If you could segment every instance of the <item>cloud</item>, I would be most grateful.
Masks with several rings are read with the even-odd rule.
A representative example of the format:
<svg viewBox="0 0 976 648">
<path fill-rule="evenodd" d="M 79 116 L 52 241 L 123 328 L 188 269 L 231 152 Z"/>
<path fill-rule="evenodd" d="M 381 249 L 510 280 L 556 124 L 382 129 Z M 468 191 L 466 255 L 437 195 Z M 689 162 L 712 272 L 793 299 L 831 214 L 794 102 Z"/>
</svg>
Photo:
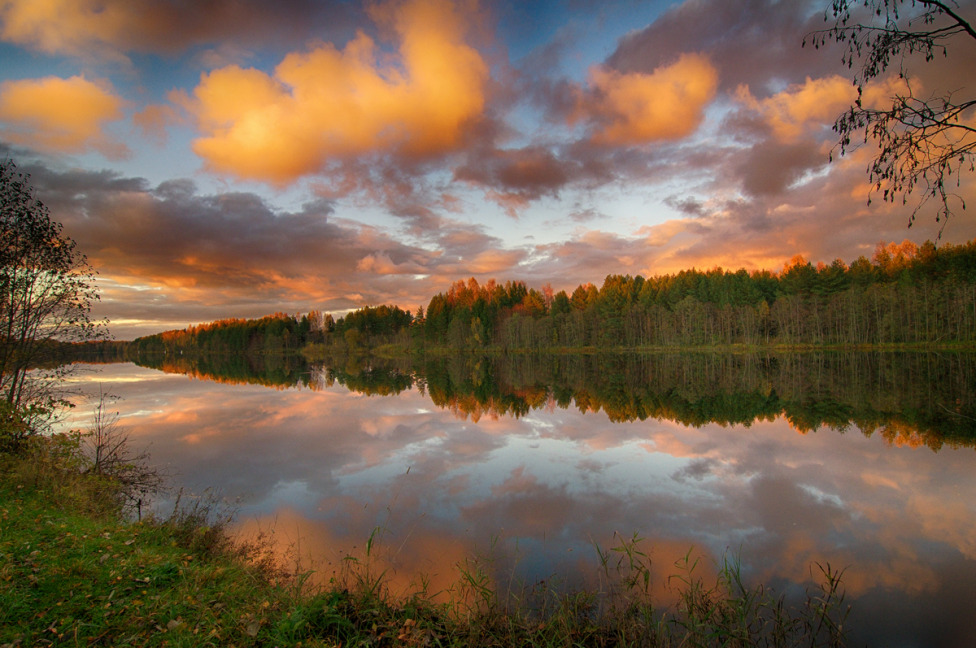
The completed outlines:
<svg viewBox="0 0 976 648">
<path fill-rule="evenodd" d="M 695 218 L 700 218 L 706 214 L 706 209 L 704 204 L 699 199 L 689 196 L 684 197 L 670 196 L 665 199 L 665 204 L 690 217 Z"/>
<path fill-rule="evenodd" d="M 106 281 L 100 308 L 132 316 L 135 286 L 143 319 L 201 321 L 231 316 L 254 317 L 285 309 L 290 312 L 315 307 L 347 308 L 357 306 L 340 297 L 363 289 L 353 273 L 358 259 L 380 248 L 393 258 L 415 254 L 414 250 L 351 224 L 341 225 L 329 222 L 334 206 L 326 201 L 311 202 L 297 212 L 276 211 L 258 195 L 242 192 L 200 196 L 192 182 L 185 180 L 168 181 L 150 189 L 144 181 L 121 178 L 115 175 L 78 172 L 56 173 L 44 168 L 24 168 L 31 172 L 37 190 Z M 379 301 L 385 289 L 376 285 L 368 294 Z"/>
<path fill-rule="evenodd" d="M 757 93 L 773 92 L 781 82 L 798 83 L 808 76 L 822 77 L 838 66 L 840 54 L 834 57 L 812 48 L 800 48 L 804 34 L 824 28 L 822 6 L 812 10 L 804 3 L 769 0 L 701 0 L 676 4 L 644 29 L 634 31 L 621 39 L 616 50 L 607 60 L 607 66 L 622 73 L 645 72 L 671 60 L 675 51 L 696 51 L 707 55 L 718 72 L 719 92 L 731 92 L 741 84 L 746 84 Z"/>
<path fill-rule="evenodd" d="M 756 143 L 742 156 L 742 164 L 734 168 L 734 173 L 740 177 L 743 190 L 750 195 L 770 195 L 780 194 L 785 191 L 794 183 L 804 177 L 807 172 L 827 164 L 827 154 L 823 147 L 812 141 L 806 140 L 785 144 L 770 140 Z"/>
<path fill-rule="evenodd" d="M 816 79 L 807 78 L 804 83 L 790 85 L 787 89 L 760 100 L 756 99 L 745 85 L 738 86 L 735 93 L 736 100 L 748 109 L 755 112 L 768 124 L 776 138 L 783 142 L 794 143 L 814 130 L 826 130 L 840 114 L 857 100 L 857 92 L 850 80 L 838 75 L 832 75 L 827 77 Z M 891 103 L 891 98 L 897 94 L 906 94 L 908 87 L 905 80 L 895 77 L 882 82 L 869 84 L 865 87 L 862 102 L 866 108 L 879 108 Z"/>
<path fill-rule="evenodd" d="M 519 90 L 518 97 L 544 112 L 545 129 L 525 134 L 498 128 L 484 139 L 479 147 L 471 147 L 463 163 L 455 168 L 454 178 L 482 188 L 488 198 L 502 206 L 511 216 L 518 216 L 535 201 L 545 198 L 567 199 L 565 193 L 583 195 L 625 182 L 631 191 L 642 191 L 649 186 L 698 175 L 698 153 L 682 148 L 683 140 L 697 131 L 717 94 L 718 80 L 716 68 L 706 55 L 691 52 L 672 57 L 650 71 L 621 72 L 606 64 L 591 67 L 586 84 L 551 76 L 556 53 L 549 47 L 522 60 L 515 85 Z M 573 214 L 594 214 L 584 205 L 578 205 Z M 570 45 L 559 43 L 560 56 Z"/>
<path fill-rule="evenodd" d="M 132 118 L 134 124 L 142 133 L 147 138 L 160 145 L 165 144 L 167 137 L 166 126 L 179 122 L 179 116 L 173 106 L 163 105 L 149 105 L 142 110 L 134 114 Z"/>
<path fill-rule="evenodd" d="M 43 78 L 3 82 L 0 86 L 0 120 L 8 125 L 1 132 L 13 143 L 32 146 L 49 151 L 78 152 L 93 149 L 110 158 L 119 158 L 128 154 L 125 145 L 105 134 L 102 129 L 105 123 L 121 119 L 124 102 L 115 94 L 108 82 L 92 82 L 81 76 L 74 76 L 67 79 L 52 76 Z"/>
<path fill-rule="evenodd" d="M 228 66 L 203 75 L 192 97 L 175 97 L 195 116 L 203 136 L 194 142 L 194 149 L 215 171 L 282 184 L 322 170 L 329 162 L 364 155 L 394 153 L 413 159 L 435 156 L 461 147 L 467 125 L 480 116 L 485 104 L 484 86 L 489 70 L 477 51 L 465 43 L 467 17 L 447 0 L 412 1 L 380 5 L 371 12 L 374 20 L 391 27 L 399 42 L 399 56 L 392 60 L 362 31 L 341 50 L 327 42 L 305 53 L 289 53 L 270 75 L 257 69 Z"/>
<path fill-rule="evenodd" d="M 358 270 L 365 272 L 371 272 L 378 275 L 419 274 L 424 274 L 430 270 L 418 263 L 410 261 L 406 261 L 401 263 L 395 263 L 390 257 L 388 253 L 382 252 L 367 255 L 359 260 L 356 266 Z"/>
<path fill-rule="evenodd" d="M 547 32 L 511 60 L 493 29 L 505 30 L 505 7 L 489 4 L 490 22 L 472 2 L 398 0 L 377 5 L 358 3 L 288 3 L 276 13 L 257 0 L 133 1 L 103 0 L 101 14 L 86 0 L 65 7 L 40 1 L 3 3 L 4 29 L 17 27 L 6 17 L 32 9 L 51 34 L 51 51 L 79 51 L 98 42 L 119 52 L 171 52 L 175 81 L 206 57 L 214 68 L 172 95 L 179 105 L 133 108 L 133 125 L 151 142 L 172 134 L 171 153 L 183 144 L 176 126 L 197 125 L 197 148 L 211 168 L 234 178 L 251 178 L 285 185 L 299 178 L 319 201 L 309 207 L 278 209 L 270 198 L 233 187 L 225 196 L 205 195 L 183 179 L 161 184 L 110 173 L 47 173 L 43 195 L 100 270 L 112 311 L 128 319 L 187 322 L 313 307 L 335 310 L 388 302 L 412 309 L 460 278 L 511 280 L 567 289 L 617 272 L 652 275 L 691 267 L 778 268 L 798 251 L 814 261 L 870 254 L 878 240 L 935 238 L 927 221 L 906 232 L 907 214 L 892 206 L 867 207 L 867 147 L 827 166 L 831 119 L 852 91 L 835 57 L 798 48 L 804 32 L 823 25 L 804 5 L 762 0 L 699 1 L 676 4 L 645 29 L 629 33 L 604 63 L 590 69 L 588 80 L 568 76 L 584 57 L 581 25 Z M 119 100 L 115 113 L 106 108 L 80 126 L 4 119 L 7 140 L 40 147 L 42 131 L 65 131 L 60 144 L 82 151 L 112 148 L 103 131 L 128 108 Z M 295 24 L 296 5 L 309 11 L 286 50 L 271 50 L 253 22 L 261 17 L 276 34 Z M 502 240 L 492 236 L 488 221 L 503 211 L 522 220 Z M 970 236 L 976 226 L 959 218 L 950 225 L 953 242 Z M 396 216 L 393 226 L 368 226 L 356 220 L 363 209 L 379 223 Z M 373 21 L 357 33 L 350 28 L 349 13 Z M 328 16 L 341 23 L 304 40 Z M 86 82 L 109 98 L 116 94 L 105 82 Z M 133 95 L 156 92 L 145 78 Z M 172 22 L 182 4 L 190 21 Z M 82 103 L 60 98 L 48 106 Z M 972 203 L 975 188 L 960 188 Z M 551 242 L 572 227 L 568 240 Z M 154 27 L 146 16 L 164 16 Z"/>
<path fill-rule="evenodd" d="M 437 229 L 420 244 L 405 243 L 402 235 L 339 217 L 334 200 L 316 199 L 291 212 L 274 208 L 263 197 L 245 191 L 202 195 L 191 180 L 172 180 L 153 186 L 144 179 L 125 177 L 113 172 L 61 171 L 20 159 L 18 167 L 30 175 L 38 194 L 99 273 L 100 300 L 94 314 L 122 322 L 110 328 L 119 339 L 226 317 L 257 317 L 274 312 L 303 312 L 313 308 L 335 312 L 367 305 L 394 304 L 410 310 L 427 303 L 434 294 L 448 288 L 455 279 L 469 276 L 518 278 L 518 267 L 526 257 L 526 251 L 506 249 L 498 239 L 484 233 L 482 227 L 439 217 Z M 9 148 L 0 144 L 0 156 Z"/>
<path fill-rule="evenodd" d="M 806 134 L 811 125 L 821 128 L 825 125 L 832 123 L 835 117 L 856 100 L 858 94 L 850 81 L 837 75 L 820 79 L 808 79 L 801 85 L 792 85 L 788 89 L 762 100 L 757 100 L 745 84 L 736 89 L 736 99 L 750 109 L 759 113 L 769 124 L 777 138 L 786 142 L 794 142 Z"/>
<path fill-rule="evenodd" d="M 454 169 L 454 179 L 485 189 L 489 198 L 502 205 L 513 218 L 530 202 L 545 196 L 557 196 L 560 189 L 581 171 L 576 161 L 560 159 L 549 147 L 531 146 L 520 149 L 497 149 L 489 147 L 472 151 L 465 162 Z"/>
<path fill-rule="evenodd" d="M 662 201 L 679 212 L 675 219 L 643 226 L 628 234 L 600 231 L 598 223 L 563 241 L 537 246 L 532 255 L 532 265 L 522 269 L 522 276 L 534 287 L 550 282 L 555 289 L 569 290 L 585 282 L 599 283 L 606 274 L 640 274 L 646 277 L 673 273 L 692 268 L 706 269 L 718 266 L 733 270 L 781 269 L 784 261 L 799 253 L 814 262 L 830 262 L 837 257 L 849 263 L 862 255 L 870 257 L 878 241 L 911 240 L 917 244 L 937 238 L 939 225 L 932 219 L 919 219 L 910 230 L 906 228 L 908 210 L 899 205 L 881 204 L 866 205 L 865 155 L 834 160 L 828 173 L 808 173 L 802 159 L 812 153 L 770 141 L 765 144 L 771 151 L 745 149 L 703 173 L 719 175 L 718 183 L 740 183 L 754 192 L 728 191 L 726 199 L 721 198 L 723 191 L 716 190 L 708 201 L 675 194 Z M 966 241 L 976 236 L 976 221 L 954 219 L 951 242 Z M 758 163 L 765 153 L 771 157 L 767 165 L 741 171 L 753 161 Z M 966 188 L 967 202 L 976 201 L 976 188 Z"/>
<path fill-rule="evenodd" d="M 723 163 L 718 167 L 716 176 L 731 182 L 749 196 L 779 196 L 786 201 L 785 192 L 825 169 L 837 136 L 831 128 L 835 118 L 857 99 L 857 92 L 848 80 L 837 74 L 817 79 L 807 78 L 803 83 L 791 84 L 780 91 L 763 98 L 756 98 L 747 86 L 741 84 L 733 94 L 735 105 L 722 122 L 722 130 L 739 145 L 730 149 Z M 894 94 L 905 91 L 907 86 L 903 80 L 894 78 L 866 86 L 862 98 L 863 105 L 870 108 L 884 105 Z M 847 166 L 838 164 L 829 168 L 832 174 Z"/>
<path fill-rule="evenodd" d="M 61 53 L 82 54 L 86 46 L 120 42 L 132 32 L 137 20 L 135 14 L 123 3 L 101 3 L 94 0 L 14 0 L 4 3 L 0 9 L 2 20 L 1 38 L 5 41 L 29 46 L 47 54 Z"/>
<path fill-rule="evenodd" d="M 654 69 L 650 74 L 637 72 L 623 73 L 601 66 L 593 68 L 590 72 L 589 86 L 582 96 L 571 121 L 584 120 L 593 124 L 592 140 L 601 144 L 618 145 L 641 144 L 659 140 L 677 139 L 692 134 L 702 120 L 704 108 L 714 98 L 718 84 L 718 73 L 706 56 L 698 54 L 682 54 L 674 63 Z"/>
<path fill-rule="evenodd" d="M 324 3 L 313 0 L 296 0 L 286 3 L 270 3 L 263 0 L 111 0 L 7 0 L 0 5 L 0 39 L 48 54 L 110 61 L 129 65 L 128 52 L 177 53 L 194 44 L 222 42 L 221 47 L 230 49 L 272 42 L 292 43 L 313 33 L 346 32 L 360 9 L 356 3 Z"/>
</svg>

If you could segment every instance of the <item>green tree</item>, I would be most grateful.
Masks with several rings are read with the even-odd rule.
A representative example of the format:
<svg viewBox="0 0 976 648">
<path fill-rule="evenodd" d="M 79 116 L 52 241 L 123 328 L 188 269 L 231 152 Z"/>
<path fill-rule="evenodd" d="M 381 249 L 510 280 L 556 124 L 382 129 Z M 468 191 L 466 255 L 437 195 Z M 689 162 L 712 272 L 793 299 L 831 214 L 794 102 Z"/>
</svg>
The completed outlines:
<svg viewBox="0 0 976 648">
<path fill-rule="evenodd" d="M 359 329 L 355 328 L 350 328 L 345 331 L 344 336 L 345 341 L 349 349 L 352 350 L 358 349 L 361 343 L 362 335 Z"/>
<path fill-rule="evenodd" d="M 58 366 L 57 352 L 61 342 L 75 342 L 93 339 L 103 329 L 90 319 L 92 303 L 97 299 L 93 270 L 77 249 L 75 241 L 65 235 L 61 224 L 52 220 L 47 208 L 36 196 L 28 175 L 18 172 L 15 164 L 10 160 L 0 162 L 0 401 L 5 422 L 17 419 L 26 422 L 14 436 L 31 435 L 64 404 L 61 380 L 68 368 Z"/>
<path fill-rule="evenodd" d="M 909 226 L 929 199 L 937 200 L 936 220 L 945 223 L 952 211 L 952 202 L 965 208 L 965 204 L 954 188 L 959 186 L 961 174 L 976 169 L 976 130 L 971 119 L 971 111 L 976 105 L 976 89 L 953 86 L 938 89 L 925 88 L 926 96 L 920 96 L 908 65 L 949 57 L 949 46 L 976 42 L 976 32 L 970 18 L 955 0 L 834 0 L 824 16 L 835 20 L 833 27 L 812 33 L 805 39 L 818 48 L 829 42 L 841 43 L 848 49 L 841 59 L 851 70 L 857 94 L 854 104 L 835 121 L 834 129 L 839 135 L 838 147 L 841 155 L 870 140 L 876 143 L 877 151 L 867 170 L 874 194 L 880 194 L 884 201 L 907 203 L 910 195 L 918 191 L 921 195 L 909 218 Z M 890 106 L 877 107 L 863 101 L 865 87 L 874 80 L 885 80 L 890 67 L 896 67 L 901 89 L 890 98 Z"/>
<path fill-rule="evenodd" d="M 562 290 L 555 294 L 550 311 L 555 317 L 562 314 L 568 314 L 572 309 L 567 293 L 563 290 Z"/>
</svg>

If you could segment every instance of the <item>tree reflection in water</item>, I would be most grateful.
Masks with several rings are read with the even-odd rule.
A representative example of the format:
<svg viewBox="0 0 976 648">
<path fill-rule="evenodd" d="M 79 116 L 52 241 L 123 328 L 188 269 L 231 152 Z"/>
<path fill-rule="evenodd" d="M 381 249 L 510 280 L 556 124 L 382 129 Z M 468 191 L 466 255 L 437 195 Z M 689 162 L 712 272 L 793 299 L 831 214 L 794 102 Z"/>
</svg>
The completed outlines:
<svg viewBox="0 0 976 648">
<path fill-rule="evenodd" d="M 574 407 L 584 413 L 603 411 L 612 421 L 623 422 L 656 418 L 698 427 L 708 423 L 748 425 L 783 415 L 797 431 L 808 432 L 823 427 L 843 431 L 855 426 L 868 436 L 877 432 L 892 443 L 933 448 L 972 446 L 976 440 L 976 359 L 973 354 L 895 352 L 889 353 L 813 352 L 792 354 L 668 354 L 624 355 L 608 354 L 539 356 L 525 355 L 492 357 L 460 356 L 412 361 L 350 357 L 342 365 L 310 366 L 298 356 L 239 356 L 139 361 L 143 366 L 231 384 L 251 383 L 281 388 L 300 387 L 315 389 L 337 383 L 353 391 L 369 395 L 393 395 L 414 387 L 427 394 L 434 404 L 476 422 L 482 417 L 525 416 L 533 410 Z"/>
<path fill-rule="evenodd" d="M 395 586 L 406 588 L 424 573 L 433 589 L 449 589 L 460 561 L 494 551 L 489 573 L 502 590 L 510 577 L 530 583 L 543 578 L 567 588 L 598 585 L 594 542 L 605 548 L 636 531 L 646 538 L 659 598 L 666 601 L 673 565 L 694 546 L 712 566 L 730 551 L 740 556 L 745 577 L 793 596 L 814 580 L 809 569 L 816 560 L 846 569 L 844 583 L 852 605 L 852 645 L 886 645 L 897 639 L 920 645 L 958 645 L 976 632 L 976 623 L 965 606 L 976 580 L 976 406 L 976 357 L 964 354 L 892 353 L 811 353 L 788 355 L 691 355 L 440 358 L 417 364 L 354 358 L 332 367 L 294 365 L 250 384 L 239 370 L 222 375 L 217 367 L 161 367 L 191 373 L 197 380 L 119 365 L 105 369 L 102 378 L 121 396 L 122 421 L 161 464 L 178 467 L 182 484 L 199 491 L 211 486 L 241 500 L 241 529 L 274 527 L 282 551 L 296 551 L 325 579 L 379 527 L 378 567 L 388 569 Z M 295 389 L 268 390 L 258 384 L 295 385 Z M 198 380 L 223 377 L 235 384 Z"/>
</svg>

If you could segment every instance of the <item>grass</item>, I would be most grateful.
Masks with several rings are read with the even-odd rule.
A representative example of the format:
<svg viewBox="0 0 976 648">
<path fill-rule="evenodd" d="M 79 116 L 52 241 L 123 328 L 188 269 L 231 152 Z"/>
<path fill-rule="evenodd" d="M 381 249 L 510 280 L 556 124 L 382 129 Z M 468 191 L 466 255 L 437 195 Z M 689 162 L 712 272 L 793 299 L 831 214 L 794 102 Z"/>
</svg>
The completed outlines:
<svg viewBox="0 0 976 648">
<path fill-rule="evenodd" d="M 669 581 L 679 603 L 661 610 L 654 606 L 650 559 L 639 536 L 619 537 L 613 548 L 596 547 L 600 585 L 593 591 L 562 591 L 550 582 L 499 592 L 492 584 L 490 557 L 472 557 L 457 565 L 457 579 L 446 600 L 421 585 L 411 594 L 392 596 L 383 573 L 375 568 L 378 533 L 368 538 L 362 555 L 347 557 L 344 570 L 323 587 L 310 587 L 307 572 L 282 572 L 260 542 L 246 545 L 233 542 L 224 530 L 230 516 L 214 515 L 213 501 L 201 500 L 180 504 L 170 516 L 133 522 L 124 520 L 112 480 L 79 471 L 72 445 L 56 438 L 38 439 L 18 455 L 0 455 L 0 647 L 31 646 L 476 646 L 602 647 L 607 646 L 843 646 L 844 605 L 839 572 L 823 566 L 819 586 L 810 592 L 805 605 L 794 611 L 765 588 L 745 586 L 735 560 L 725 560 L 716 579 L 705 579 L 691 553 L 676 565 Z"/>
<path fill-rule="evenodd" d="M 85 645 L 139 646 L 262 645 L 268 637 L 267 623 L 289 600 L 288 593 L 251 547 L 235 546 L 218 530 L 207 526 L 192 510 L 166 519 L 131 523 L 119 518 L 116 498 L 108 496 L 112 484 L 64 468 L 50 447 L 35 448 L 29 457 L 4 458 L 0 487 L 0 646 Z"/>
</svg>

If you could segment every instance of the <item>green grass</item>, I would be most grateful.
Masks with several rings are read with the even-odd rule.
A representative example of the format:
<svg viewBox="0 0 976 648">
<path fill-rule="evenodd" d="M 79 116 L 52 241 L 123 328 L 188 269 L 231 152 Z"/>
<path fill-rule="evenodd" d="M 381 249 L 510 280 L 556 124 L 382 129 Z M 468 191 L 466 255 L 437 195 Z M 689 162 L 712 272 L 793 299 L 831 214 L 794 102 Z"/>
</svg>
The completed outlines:
<svg viewBox="0 0 976 648">
<path fill-rule="evenodd" d="M 224 526 L 229 518 L 216 516 L 207 501 L 182 506 L 167 517 L 135 522 L 121 520 L 119 499 L 110 480 L 80 474 L 69 443 L 39 439 L 19 456 L 0 455 L 0 647 L 29 646 L 531 646 L 843 646 L 842 620 L 846 617 L 838 572 L 823 567 L 821 582 L 799 610 L 790 610 L 771 591 L 745 586 L 733 559 L 720 566 L 718 579 L 706 580 L 690 555 L 676 565 L 669 584 L 678 595 L 678 604 L 659 610 L 651 599 L 651 563 L 640 537 L 622 538 L 609 550 L 596 546 L 600 584 L 596 591 L 563 591 L 549 582 L 518 590 L 495 591 L 490 576 L 490 559 L 473 557 L 457 565 L 457 578 L 446 603 L 420 585 L 413 594 L 391 596 L 383 573 L 374 567 L 377 535 L 368 538 L 363 555 L 347 557 L 344 571 L 324 587 L 309 587 L 307 574 L 281 572 L 260 543 L 243 545 L 230 541 Z"/>
<path fill-rule="evenodd" d="M 119 519 L 111 498 L 105 498 L 110 485 L 68 470 L 57 470 L 44 455 L 4 460 L 0 496 L 0 645 L 92 645 L 137 646 L 262 645 L 270 640 L 270 622 L 290 600 L 270 570 L 248 560 L 250 548 L 233 546 L 224 536 L 188 516 L 176 516 L 167 521 L 124 522 Z"/>
</svg>

